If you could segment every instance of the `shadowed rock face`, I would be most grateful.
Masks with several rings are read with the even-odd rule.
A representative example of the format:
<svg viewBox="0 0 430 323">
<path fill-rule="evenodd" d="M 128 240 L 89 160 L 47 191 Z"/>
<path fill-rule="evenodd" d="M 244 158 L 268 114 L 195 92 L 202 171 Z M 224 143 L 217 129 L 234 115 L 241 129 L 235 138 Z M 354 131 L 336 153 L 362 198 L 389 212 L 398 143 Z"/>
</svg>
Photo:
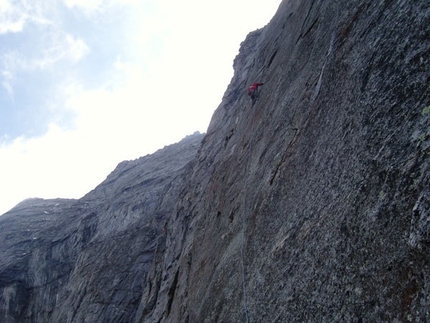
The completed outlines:
<svg viewBox="0 0 430 323">
<path fill-rule="evenodd" d="M 309 1 L 283 1 L 277 13 L 265 28 L 248 34 L 234 63 L 235 73 L 204 137 L 196 135 L 136 161 L 123 163 L 98 187 L 80 200 L 26 201 L 0 218 L 0 317 L 6 322 L 356 322 L 430 322 L 430 214 L 429 156 L 430 152 L 430 10 L 425 1 Z M 245 90 L 254 81 L 263 82 L 259 98 L 253 108 Z"/>
<path fill-rule="evenodd" d="M 152 155 L 121 163 L 99 186 L 80 200 L 50 200 L 34 199 L 23 202 L 0 218 L 0 301 L 0 322 L 132 322 L 146 313 L 156 299 L 143 296 L 157 293 L 160 276 L 149 282 L 146 278 L 156 260 L 160 261 L 165 250 L 166 222 L 173 213 L 173 206 L 181 187 L 183 173 L 187 164 L 194 159 L 203 135 L 193 134 L 179 143 L 166 147 Z M 148 302 L 139 307 L 142 297 Z"/>
</svg>

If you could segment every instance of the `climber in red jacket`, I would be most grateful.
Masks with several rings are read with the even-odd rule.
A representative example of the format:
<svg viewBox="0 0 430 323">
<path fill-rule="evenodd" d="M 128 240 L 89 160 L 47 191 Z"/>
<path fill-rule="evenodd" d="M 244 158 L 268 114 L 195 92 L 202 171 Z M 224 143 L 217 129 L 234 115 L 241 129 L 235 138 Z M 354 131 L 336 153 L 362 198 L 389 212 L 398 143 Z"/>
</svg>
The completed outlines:
<svg viewBox="0 0 430 323">
<path fill-rule="evenodd" d="M 253 106 L 255 102 L 258 97 L 258 87 L 264 84 L 265 83 L 257 83 L 258 82 L 251 84 L 251 85 L 248 89 L 248 94 L 251 98 L 252 102 L 252 104 Z"/>
</svg>

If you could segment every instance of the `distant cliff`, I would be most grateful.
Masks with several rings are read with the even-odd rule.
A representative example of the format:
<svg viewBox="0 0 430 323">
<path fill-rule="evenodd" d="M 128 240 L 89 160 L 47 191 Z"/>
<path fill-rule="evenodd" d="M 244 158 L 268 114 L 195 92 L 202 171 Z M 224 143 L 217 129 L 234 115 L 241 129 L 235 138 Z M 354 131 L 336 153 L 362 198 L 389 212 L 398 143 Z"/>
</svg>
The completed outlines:
<svg viewBox="0 0 430 323">
<path fill-rule="evenodd" d="M 234 62 L 234 75 L 205 135 L 195 134 L 152 155 L 121 163 L 104 182 L 80 200 L 27 200 L 0 218 L 0 322 L 66 322 L 135 322 L 430 322 L 430 40 L 430 10 L 426 1 L 311 1 L 285 1 L 267 26 L 248 35 Z M 245 89 L 254 81 L 263 82 L 258 100 L 252 108 Z"/>
<path fill-rule="evenodd" d="M 80 200 L 50 200 L 34 199 L 23 202 L 0 218 L 0 290 L 0 322 L 133 322 L 139 317 L 143 323 L 148 308 L 154 307 L 156 298 L 144 297 L 158 292 L 161 276 L 147 278 L 162 259 L 165 252 L 165 240 L 168 220 L 174 212 L 174 205 L 181 190 L 186 166 L 194 160 L 203 135 L 197 133 L 173 145 L 164 148 L 151 155 L 119 164 L 106 180 Z M 138 307 L 143 297 L 147 302 L 143 307 Z"/>
</svg>

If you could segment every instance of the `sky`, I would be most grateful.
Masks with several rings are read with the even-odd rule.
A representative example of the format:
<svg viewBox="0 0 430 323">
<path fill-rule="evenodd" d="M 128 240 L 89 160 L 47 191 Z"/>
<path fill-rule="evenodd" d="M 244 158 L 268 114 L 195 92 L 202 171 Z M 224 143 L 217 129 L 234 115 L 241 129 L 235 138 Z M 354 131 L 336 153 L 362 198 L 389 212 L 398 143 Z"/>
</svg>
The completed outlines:
<svg viewBox="0 0 430 323">
<path fill-rule="evenodd" d="M 275 14 L 281 0 L 221 0 L 215 1 L 189 0 L 0 0 L 0 214 L 4 213 L 23 200 L 29 198 L 80 198 L 101 183 L 122 160 L 133 160 L 176 142 L 195 131 L 206 132 L 212 114 L 219 104 L 233 74 L 232 64 L 241 43 L 249 32 L 265 26 Z"/>
</svg>

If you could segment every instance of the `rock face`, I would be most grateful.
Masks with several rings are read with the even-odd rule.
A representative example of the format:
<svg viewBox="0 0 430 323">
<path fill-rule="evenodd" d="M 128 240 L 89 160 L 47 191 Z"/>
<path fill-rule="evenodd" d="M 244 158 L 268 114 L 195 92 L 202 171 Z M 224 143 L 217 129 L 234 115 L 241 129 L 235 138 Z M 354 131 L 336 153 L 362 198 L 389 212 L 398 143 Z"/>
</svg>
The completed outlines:
<svg viewBox="0 0 430 323">
<path fill-rule="evenodd" d="M 155 263 L 160 262 L 165 251 L 166 223 L 173 212 L 174 201 L 181 190 L 185 168 L 194 159 L 203 136 L 195 133 L 179 143 L 166 147 L 152 155 L 119 164 L 104 182 L 80 200 L 27 200 L 0 217 L 0 290 L 0 322 L 136 322 L 141 322 L 155 301 L 160 278 L 158 274 L 150 281 L 146 278 L 152 271 Z M 142 297 L 147 301 L 139 307 Z"/>
<path fill-rule="evenodd" d="M 234 63 L 235 73 L 205 135 L 194 135 L 151 156 L 120 164 L 107 180 L 81 200 L 26 201 L 0 218 L 0 318 L 6 322 L 393 322 L 430 322 L 430 90 L 430 9 L 426 1 L 304 1 L 282 1 L 277 13 L 265 28 L 248 34 Z M 254 81 L 264 82 L 257 102 L 252 108 L 245 89 Z"/>
</svg>

